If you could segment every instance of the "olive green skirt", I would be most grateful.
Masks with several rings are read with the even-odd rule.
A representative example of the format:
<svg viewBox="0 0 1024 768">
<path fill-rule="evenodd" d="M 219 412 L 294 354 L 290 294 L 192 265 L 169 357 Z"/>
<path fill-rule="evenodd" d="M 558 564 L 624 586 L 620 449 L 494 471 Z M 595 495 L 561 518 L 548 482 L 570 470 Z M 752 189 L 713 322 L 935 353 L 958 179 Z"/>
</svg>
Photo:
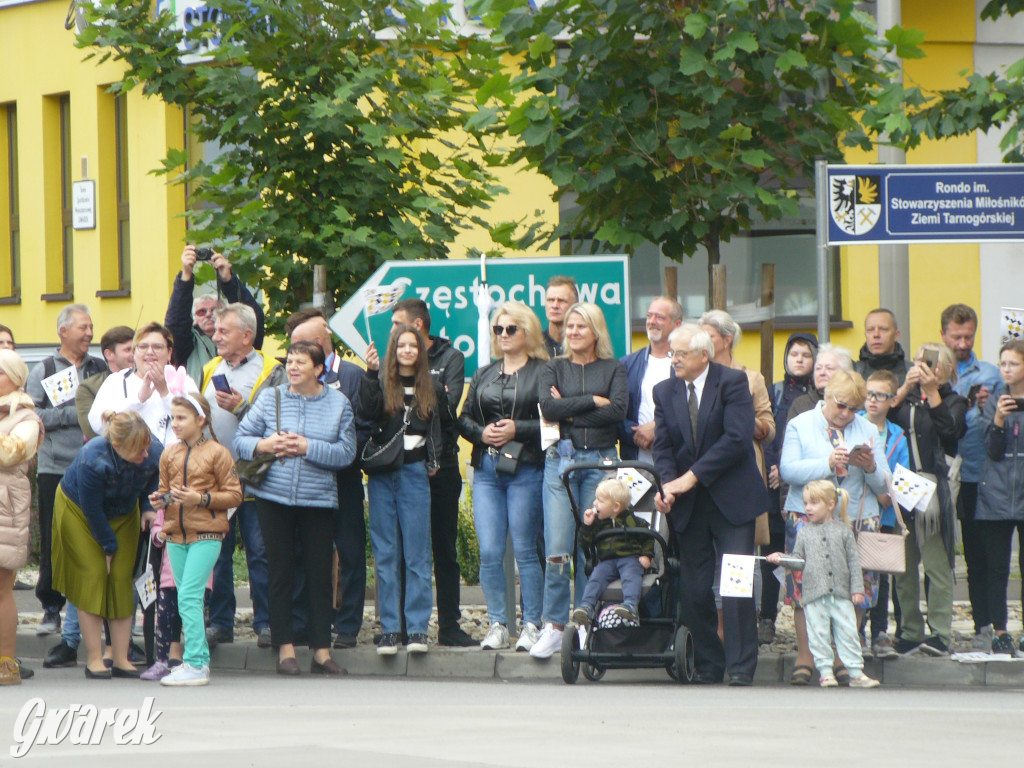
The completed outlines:
<svg viewBox="0 0 1024 768">
<path fill-rule="evenodd" d="M 134 612 L 133 575 L 140 530 L 140 515 L 137 507 L 129 514 L 108 520 L 119 543 L 108 575 L 105 553 L 94 537 L 82 510 L 65 496 L 62 488 L 58 486 L 54 504 L 52 538 L 52 576 L 54 589 L 64 594 L 79 610 L 109 619 L 130 617 Z"/>
</svg>

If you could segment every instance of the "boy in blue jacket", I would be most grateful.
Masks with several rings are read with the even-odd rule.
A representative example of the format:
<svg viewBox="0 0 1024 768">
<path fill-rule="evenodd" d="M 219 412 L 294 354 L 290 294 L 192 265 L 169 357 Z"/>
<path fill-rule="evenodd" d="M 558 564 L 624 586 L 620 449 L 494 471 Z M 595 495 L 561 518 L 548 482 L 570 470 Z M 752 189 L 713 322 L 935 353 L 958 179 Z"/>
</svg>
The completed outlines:
<svg viewBox="0 0 1024 768">
<path fill-rule="evenodd" d="M 878 429 L 880 441 L 884 444 L 886 458 L 891 474 L 898 465 L 910 467 L 908 443 L 902 428 L 886 419 L 894 397 L 898 389 L 899 382 L 896 376 L 888 370 L 877 370 L 867 378 L 867 393 L 863 415 Z M 870 612 L 871 651 L 878 659 L 893 658 L 898 655 L 887 632 L 890 579 L 888 575 L 881 575 L 877 602 Z M 881 511 L 880 520 L 880 532 L 893 533 L 896 525 L 894 502 L 887 493 L 877 496 Z M 898 630 L 900 619 L 899 606 L 893 589 L 894 609 Z"/>
</svg>

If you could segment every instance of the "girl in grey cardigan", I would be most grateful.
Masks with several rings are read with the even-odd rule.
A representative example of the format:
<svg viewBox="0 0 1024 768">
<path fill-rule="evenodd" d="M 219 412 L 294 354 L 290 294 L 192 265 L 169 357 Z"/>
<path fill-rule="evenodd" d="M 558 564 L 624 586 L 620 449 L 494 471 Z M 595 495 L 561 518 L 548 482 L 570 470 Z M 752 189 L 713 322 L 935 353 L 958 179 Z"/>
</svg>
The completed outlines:
<svg viewBox="0 0 1024 768">
<path fill-rule="evenodd" d="M 806 483 L 803 490 L 803 500 L 808 522 L 798 533 L 791 558 L 803 561 L 803 601 L 810 649 L 819 674 L 821 687 L 836 687 L 838 683 L 833 671 L 834 658 L 831 643 L 833 636 L 839 657 L 850 673 L 850 686 L 858 688 L 876 688 L 880 683 L 863 673 L 863 661 L 854 607 L 864 602 L 863 579 L 854 536 L 847 517 L 849 495 L 845 490 L 836 488 L 830 480 L 817 480 Z M 791 565 L 792 560 L 783 561 L 780 553 L 773 553 L 766 558 L 770 563 Z M 838 503 L 840 510 L 840 520 L 832 518 Z"/>
</svg>

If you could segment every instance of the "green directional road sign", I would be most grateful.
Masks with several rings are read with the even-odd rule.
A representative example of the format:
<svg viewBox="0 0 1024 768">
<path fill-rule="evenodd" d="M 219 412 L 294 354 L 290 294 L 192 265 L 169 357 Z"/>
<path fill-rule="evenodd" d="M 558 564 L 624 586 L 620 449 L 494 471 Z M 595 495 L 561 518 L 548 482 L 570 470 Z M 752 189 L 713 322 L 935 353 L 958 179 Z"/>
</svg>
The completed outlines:
<svg viewBox="0 0 1024 768">
<path fill-rule="evenodd" d="M 581 257 L 553 257 L 487 259 L 486 264 L 487 289 L 495 305 L 508 300 L 522 301 L 533 309 L 545 328 L 544 301 L 545 287 L 549 278 L 555 275 L 568 275 L 575 279 L 579 287 L 581 300 L 595 303 L 603 309 L 617 358 L 628 353 L 630 334 L 628 304 L 629 290 L 628 257 L 624 255 Z M 405 284 L 402 298 L 419 297 L 425 301 L 431 314 L 431 334 L 448 337 L 466 357 L 466 375 L 471 377 L 477 366 L 478 312 L 476 298 L 481 288 L 481 263 L 479 259 L 454 259 L 439 261 L 388 261 L 368 279 L 363 288 Z M 329 321 L 331 328 L 347 346 L 362 357 L 369 343 L 361 290 L 357 291 Z M 369 331 L 383 357 L 391 325 L 390 311 L 369 317 Z"/>
</svg>

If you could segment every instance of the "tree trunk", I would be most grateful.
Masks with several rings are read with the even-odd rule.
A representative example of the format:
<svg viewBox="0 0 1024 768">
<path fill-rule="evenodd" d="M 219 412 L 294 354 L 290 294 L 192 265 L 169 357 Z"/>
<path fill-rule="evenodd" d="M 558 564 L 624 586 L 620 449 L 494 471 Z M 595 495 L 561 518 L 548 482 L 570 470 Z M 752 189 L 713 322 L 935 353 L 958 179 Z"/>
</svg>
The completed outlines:
<svg viewBox="0 0 1024 768">
<path fill-rule="evenodd" d="M 713 275 L 714 267 L 720 263 L 720 240 L 718 234 L 717 229 L 713 229 L 704 240 L 703 243 L 706 249 L 708 258 L 707 275 L 707 300 L 706 305 L 708 309 L 713 308 L 714 304 L 713 283 Z"/>
</svg>

